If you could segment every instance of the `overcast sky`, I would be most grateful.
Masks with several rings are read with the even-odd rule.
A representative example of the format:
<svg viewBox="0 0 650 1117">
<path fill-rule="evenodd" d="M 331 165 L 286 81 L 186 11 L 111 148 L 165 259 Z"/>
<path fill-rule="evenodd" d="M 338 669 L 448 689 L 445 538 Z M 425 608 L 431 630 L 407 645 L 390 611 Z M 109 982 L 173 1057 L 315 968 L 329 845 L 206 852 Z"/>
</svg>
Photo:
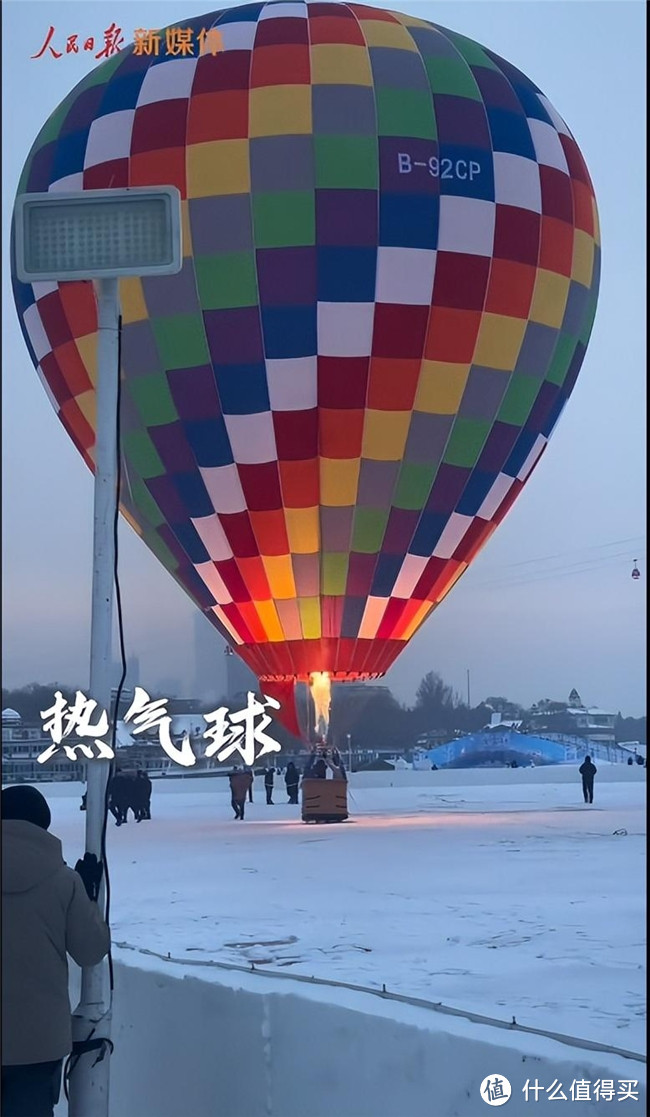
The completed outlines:
<svg viewBox="0 0 650 1117">
<path fill-rule="evenodd" d="M 424 0 L 387 3 L 477 39 L 522 69 L 546 94 L 572 129 L 590 169 L 600 210 L 603 247 L 602 285 L 594 331 L 579 380 L 544 458 L 509 515 L 469 571 L 406 649 L 386 679 L 398 698 L 411 701 L 422 674 L 434 668 L 465 696 L 469 669 L 473 705 L 489 694 L 504 694 L 526 705 L 540 697 L 564 697 L 576 686 L 584 701 L 638 716 L 645 712 L 645 257 L 645 8 L 640 2 L 575 0 L 434 3 Z M 35 680 L 88 684 L 93 480 L 52 410 L 22 341 L 9 282 L 8 230 L 15 191 L 24 160 L 43 122 L 94 63 L 91 53 L 33 59 L 53 24 L 58 50 L 70 34 L 101 39 L 114 20 L 131 40 L 134 28 L 162 27 L 200 13 L 200 3 L 37 2 L 6 0 L 3 6 L 3 624 L 3 685 L 16 686 Z M 143 686 L 176 678 L 191 692 L 194 606 L 125 523 L 121 526 L 120 555 L 128 653 L 139 656 Z M 635 557 L 643 574 L 639 581 L 630 578 Z"/>
</svg>

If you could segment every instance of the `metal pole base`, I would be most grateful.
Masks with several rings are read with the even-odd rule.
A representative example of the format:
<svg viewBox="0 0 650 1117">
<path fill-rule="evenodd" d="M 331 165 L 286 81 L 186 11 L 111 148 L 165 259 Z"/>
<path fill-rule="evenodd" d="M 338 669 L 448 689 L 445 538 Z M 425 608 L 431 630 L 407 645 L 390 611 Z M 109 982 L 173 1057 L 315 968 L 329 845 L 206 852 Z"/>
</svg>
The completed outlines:
<svg viewBox="0 0 650 1117">
<path fill-rule="evenodd" d="M 102 1005 L 79 1005 L 72 1017 L 73 1050 L 68 1109 L 68 1117 L 106 1117 L 108 1110 L 110 1059 L 110 1047 L 107 1042 L 110 1036 L 112 1015 L 110 1009 L 104 1013 Z M 92 1048 L 77 1055 L 76 1045 L 88 1042 Z"/>
</svg>

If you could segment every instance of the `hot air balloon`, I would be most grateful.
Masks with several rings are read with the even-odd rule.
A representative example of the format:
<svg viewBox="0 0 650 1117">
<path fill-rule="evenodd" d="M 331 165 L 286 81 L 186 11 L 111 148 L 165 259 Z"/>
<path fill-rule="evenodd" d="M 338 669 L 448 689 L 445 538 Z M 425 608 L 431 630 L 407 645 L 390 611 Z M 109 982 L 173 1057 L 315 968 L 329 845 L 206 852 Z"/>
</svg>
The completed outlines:
<svg viewBox="0 0 650 1117">
<path fill-rule="evenodd" d="M 273 696 L 290 699 L 296 681 L 317 680 L 326 707 L 329 683 L 381 677 L 468 567 L 510 508 L 539 461 L 578 376 L 592 327 L 599 283 L 599 233 L 594 191 L 582 155 L 567 125 L 535 84 L 486 46 L 419 18 L 352 3 L 252 3 L 179 23 L 191 52 L 161 32 L 159 53 L 132 45 L 91 72 L 51 115 L 29 153 L 18 192 L 61 191 L 171 184 L 183 195 L 184 267 L 177 276 L 122 280 L 122 514 Z M 25 341 L 50 400 L 88 466 L 93 469 L 97 310 L 92 282 L 24 284 L 13 281 Z"/>
</svg>

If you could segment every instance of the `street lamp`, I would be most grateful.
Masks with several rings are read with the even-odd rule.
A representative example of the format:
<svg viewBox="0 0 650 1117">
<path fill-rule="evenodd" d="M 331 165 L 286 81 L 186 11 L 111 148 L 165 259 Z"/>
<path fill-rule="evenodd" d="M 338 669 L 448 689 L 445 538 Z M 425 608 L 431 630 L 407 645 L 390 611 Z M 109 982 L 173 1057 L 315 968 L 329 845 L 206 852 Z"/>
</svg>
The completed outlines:
<svg viewBox="0 0 650 1117">
<path fill-rule="evenodd" d="M 113 583 L 115 556 L 114 523 L 119 497 L 117 490 L 117 453 L 120 309 L 118 279 L 124 276 L 167 276 L 182 270 L 180 193 L 174 186 L 97 190 L 69 193 L 39 193 L 18 195 L 15 204 L 15 259 L 17 277 L 23 282 L 96 280 L 98 325 L 92 598 L 90 656 L 90 692 L 101 708 L 110 709 L 111 691 Z M 109 1043 L 111 1023 L 110 1001 L 106 995 L 107 962 L 83 969 L 80 1002 L 73 1016 L 73 1042 L 82 1044 L 92 1038 L 93 1048 L 74 1060 L 70 1078 L 69 1117 L 107 1117 L 109 1086 Z M 95 759 L 87 764 L 86 851 L 101 859 L 106 790 L 111 761 Z M 104 881 L 97 902 L 104 903 Z"/>
</svg>

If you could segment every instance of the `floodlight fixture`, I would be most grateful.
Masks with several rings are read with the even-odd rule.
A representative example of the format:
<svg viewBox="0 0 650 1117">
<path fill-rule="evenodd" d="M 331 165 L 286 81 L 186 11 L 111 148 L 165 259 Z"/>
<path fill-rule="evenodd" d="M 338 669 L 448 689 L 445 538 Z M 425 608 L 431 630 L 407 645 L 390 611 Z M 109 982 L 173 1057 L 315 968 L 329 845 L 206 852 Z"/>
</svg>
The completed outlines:
<svg viewBox="0 0 650 1117">
<path fill-rule="evenodd" d="M 23 194 L 18 196 L 15 203 L 15 231 L 16 273 L 21 282 L 94 280 L 138 276 L 163 276 L 180 272 L 182 265 L 181 202 L 179 190 L 172 186 L 163 186 Z"/>
</svg>

